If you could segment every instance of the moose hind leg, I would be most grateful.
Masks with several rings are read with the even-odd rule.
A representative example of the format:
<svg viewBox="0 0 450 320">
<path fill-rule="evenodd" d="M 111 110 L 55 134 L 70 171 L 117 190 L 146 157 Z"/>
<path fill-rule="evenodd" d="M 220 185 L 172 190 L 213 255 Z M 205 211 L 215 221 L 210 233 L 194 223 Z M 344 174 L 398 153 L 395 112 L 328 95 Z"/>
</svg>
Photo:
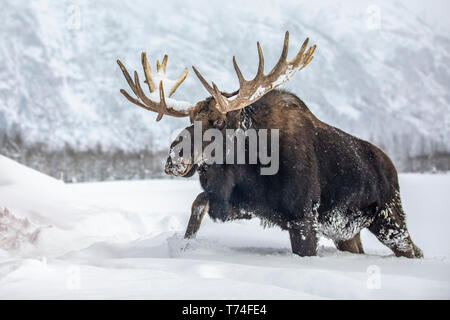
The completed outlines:
<svg viewBox="0 0 450 320">
<path fill-rule="evenodd" d="M 409 258 L 422 258 L 424 253 L 413 243 L 406 226 L 405 215 L 402 209 L 399 197 L 397 197 L 398 200 L 391 202 L 385 209 L 380 211 L 369 227 L 369 229 L 378 239 L 381 242 L 392 250 L 396 256 L 401 256 Z"/>
<path fill-rule="evenodd" d="M 201 192 L 194 201 L 191 208 L 191 214 L 187 228 L 184 237 L 186 239 L 190 238 L 194 238 L 200 227 L 202 220 L 209 208 L 209 200 L 206 192 Z"/>
<path fill-rule="evenodd" d="M 357 233 L 353 238 L 348 240 L 334 241 L 335 244 L 337 249 L 341 251 L 345 251 L 358 254 L 363 254 L 364 252 L 361 241 L 360 237 L 360 233 Z"/>
</svg>

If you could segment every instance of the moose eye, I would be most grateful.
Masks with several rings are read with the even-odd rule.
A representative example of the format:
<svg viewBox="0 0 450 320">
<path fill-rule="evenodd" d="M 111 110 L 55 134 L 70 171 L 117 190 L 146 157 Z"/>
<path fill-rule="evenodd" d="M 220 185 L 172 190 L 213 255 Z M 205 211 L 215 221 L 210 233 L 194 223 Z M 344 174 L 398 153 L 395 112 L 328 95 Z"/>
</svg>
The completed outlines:
<svg viewBox="0 0 450 320">
<path fill-rule="evenodd" d="M 224 122 L 224 120 L 222 119 L 217 119 L 216 121 L 215 119 L 214 126 L 220 128 L 223 126 Z"/>
</svg>

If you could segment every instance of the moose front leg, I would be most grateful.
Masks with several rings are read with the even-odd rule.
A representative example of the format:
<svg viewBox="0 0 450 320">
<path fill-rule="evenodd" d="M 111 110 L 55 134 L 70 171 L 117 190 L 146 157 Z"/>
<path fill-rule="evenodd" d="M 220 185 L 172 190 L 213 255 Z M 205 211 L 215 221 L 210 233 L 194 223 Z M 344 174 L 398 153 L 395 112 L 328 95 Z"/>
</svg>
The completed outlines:
<svg viewBox="0 0 450 320">
<path fill-rule="evenodd" d="M 199 229 L 202 220 L 204 216 L 208 211 L 209 205 L 209 200 L 206 192 L 201 192 L 196 198 L 192 205 L 191 210 L 191 214 L 187 228 L 184 237 L 186 239 L 193 238 L 196 234 Z"/>
<path fill-rule="evenodd" d="M 206 192 L 201 192 L 197 197 L 193 203 L 191 209 L 191 214 L 187 228 L 184 237 L 185 239 L 194 238 L 200 227 L 202 220 L 206 213 L 213 214 L 219 214 L 220 220 L 227 221 L 239 219 L 251 219 L 253 216 L 245 211 L 242 211 L 238 208 L 231 205 L 225 205 L 221 202 L 213 199 L 212 201 L 208 196 Z M 213 215 L 212 219 L 217 219 L 217 217 Z"/>
<path fill-rule="evenodd" d="M 316 256 L 317 252 L 318 238 L 314 218 L 312 217 L 306 217 L 300 221 L 292 224 L 289 228 L 289 232 L 291 244 L 292 252 L 301 256 Z"/>
</svg>

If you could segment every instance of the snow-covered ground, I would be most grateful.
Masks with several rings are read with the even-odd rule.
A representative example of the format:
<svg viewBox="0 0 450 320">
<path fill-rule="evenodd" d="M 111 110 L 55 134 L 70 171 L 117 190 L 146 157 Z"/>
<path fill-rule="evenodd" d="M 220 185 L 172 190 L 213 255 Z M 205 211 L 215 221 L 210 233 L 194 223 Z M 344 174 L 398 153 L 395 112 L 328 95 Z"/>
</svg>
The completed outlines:
<svg viewBox="0 0 450 320">
<path fill-rule="evenodd" d="M 448 231 L 450 200 L 450 174 L 400 174 L 402 194 L 410 231 L 415 242 L 424 250 L 425 258 L 421 260 L 411 260 L 395 257 L 368 232 L 362 234 L 366 255 L 360 255 L 338 252 L 330 241 L 322 240 L 318 257 L 303 258 L 291 254 L 287 233 L 275 228 L 263 229 L 257 220 L 226 223 L 214 223 L 206 217 L 196 239 L 188 243 L 181 239 L 189 217 L 191 203 L 201 188 L 196 180 L 163 180 L 115 182 L 67 185 L 0 156 L 0 299 L 26 298 L 87 299 L 112 298 L 167 299 L 292 299 L 341 298 L 345 299 L 450 298 L 450 235 Z"/>
</svg>

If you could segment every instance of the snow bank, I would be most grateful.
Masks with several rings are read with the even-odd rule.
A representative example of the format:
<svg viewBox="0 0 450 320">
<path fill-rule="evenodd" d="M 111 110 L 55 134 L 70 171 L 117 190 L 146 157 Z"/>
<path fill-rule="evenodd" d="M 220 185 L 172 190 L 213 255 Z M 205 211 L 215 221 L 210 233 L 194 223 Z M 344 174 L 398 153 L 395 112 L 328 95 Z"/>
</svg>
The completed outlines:
<svg viewBox="0 0 450 320">
<path fill-rule="evenodd" d="M 186 242 L 181 238 L 189 217 L 190 204 L 201 189 L 195 180 L 169 180 L 131 181 L 66 185 L 0 156 L 0 298 L 45 298 L 96 299 L 100 298 L 145 299 L 297 299 L 342 298 L 347 299 L 450 298 L 449 235 L 447 231 L 449 199 L 447 195 L 450 185 L 450 175 L 400 175 L 401 191 L 411 234 L 416 244 L 424 250 L 425 260 L 412 260 L 395 257 L 368 232 L 362 234 L 366 255 L 360 255 L 338 252 L 330 241 L 322 240 L 318 257 L 302 258 L 291 254 L 287 233 L 275 228 L 263 229 L 258 220 L 215 223 L 206 217 L 196 240 Z"/>
</svg>

